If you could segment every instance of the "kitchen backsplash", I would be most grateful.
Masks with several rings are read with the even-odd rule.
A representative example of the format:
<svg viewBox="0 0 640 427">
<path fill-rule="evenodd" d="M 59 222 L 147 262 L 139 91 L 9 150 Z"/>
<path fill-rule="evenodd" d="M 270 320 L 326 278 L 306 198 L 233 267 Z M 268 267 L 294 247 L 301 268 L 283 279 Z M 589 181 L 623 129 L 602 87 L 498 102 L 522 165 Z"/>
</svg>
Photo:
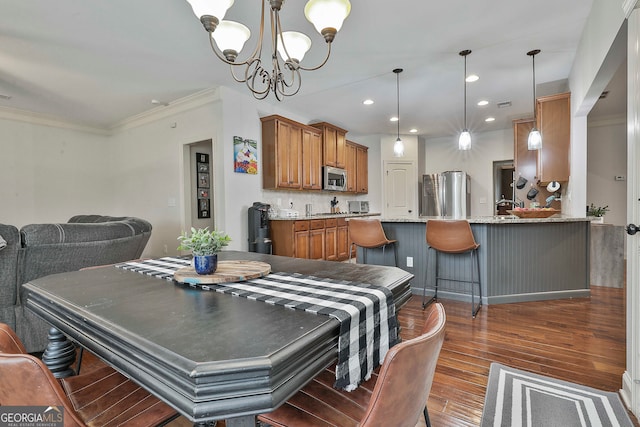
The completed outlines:
<svg viewBox="0 0 640 427">
<path fill-rule="evenodd" d="M 369 200 L 366 195 L 347 194 L 340 192 L 305 193 L 299 192 L 275 191 L 263 191 L 263 197 L 261 201 L 270 205 L 273 213 L 277 215 L 281 209 L 291 209 L 298 212 L 300 217 L 305 217 L 305 205 L 311 204 L 313 214 L 326 213 L 331 212 L 331 202 L 335 197 L 338 202 L 336 206 L 340 212 L 348 212 L 348 201 L 353 200 Z M 379 207 L 371 206 L 370 208 L 371 212 L 380 212 Z"/>
</svg>

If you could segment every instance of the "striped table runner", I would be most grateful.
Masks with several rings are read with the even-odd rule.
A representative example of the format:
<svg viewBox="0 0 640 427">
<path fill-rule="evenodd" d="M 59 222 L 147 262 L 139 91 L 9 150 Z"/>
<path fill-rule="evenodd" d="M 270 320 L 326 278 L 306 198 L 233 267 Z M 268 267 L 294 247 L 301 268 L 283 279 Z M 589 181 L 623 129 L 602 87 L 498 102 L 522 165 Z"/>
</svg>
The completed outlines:
<svg viewBox="0 0 640 427">
<path fill-rule="evenodd" d="M 240 282 L 211 285 L 188 285 L 203 289 L 261 301 L 266 303 L 333 317 L 340 321 L 340 332 L 338 344 L 338 358 L 335 387 L 350 391 L 356 388 L 360 382 L 369 379 L 373 369 L 381 363 L 389 348 L 398 342 L 398 328 L 392 292 L 387 287 L 308 276 L 295 273 L 273 273 L 264 277 Z M 190 264 L 190 258 L 165 257 L 158 259 L 128 262 L 115 265 L 119 268 L 173 281 L 173 272 Z"/>
</svg>

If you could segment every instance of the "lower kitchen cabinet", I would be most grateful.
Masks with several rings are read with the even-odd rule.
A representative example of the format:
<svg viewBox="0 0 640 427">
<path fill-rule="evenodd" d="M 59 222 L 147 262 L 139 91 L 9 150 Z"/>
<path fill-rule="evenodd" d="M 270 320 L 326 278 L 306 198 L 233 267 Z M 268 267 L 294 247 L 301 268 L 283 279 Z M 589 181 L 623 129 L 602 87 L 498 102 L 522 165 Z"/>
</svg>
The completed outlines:
<svg viewBox="0 0 640 427">
<path fill-rule="evenodd" d="M 311 259 L 320 259 L 336 261 L 348 260 L 348 224 L 345 218 L 327 218 L 329 219 L 295 220 L 271 220 L 271 235 L 273 254 L 298 258 Z"/>
</svg>

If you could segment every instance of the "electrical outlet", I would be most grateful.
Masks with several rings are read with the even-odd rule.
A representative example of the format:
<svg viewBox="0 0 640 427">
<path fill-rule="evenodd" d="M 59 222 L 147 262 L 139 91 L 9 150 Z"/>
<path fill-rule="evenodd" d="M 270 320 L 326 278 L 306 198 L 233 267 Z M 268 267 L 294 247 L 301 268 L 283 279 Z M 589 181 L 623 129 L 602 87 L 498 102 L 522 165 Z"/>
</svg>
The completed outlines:
<svg viewBox="0 0 640 427">
<path fill-rule="evenodd" d="M 406 266 L 409 267 L 413 267 L 413 257 L 407 257 L 406 262 Z"/>
</svg>

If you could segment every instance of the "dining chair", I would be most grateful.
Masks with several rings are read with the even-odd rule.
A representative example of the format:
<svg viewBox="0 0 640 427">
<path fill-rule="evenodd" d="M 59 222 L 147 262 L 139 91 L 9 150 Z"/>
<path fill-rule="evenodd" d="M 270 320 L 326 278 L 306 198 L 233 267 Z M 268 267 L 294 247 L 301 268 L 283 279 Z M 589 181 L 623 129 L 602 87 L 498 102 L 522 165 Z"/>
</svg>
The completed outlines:
<svg viewBox="0 0 640 427">
<path fill-rule="evenodd" d="M 380 220 L 374 219 L 350 219 L 348 222 L 349 235 L 351 243 L 349 246 L 349 261 L 351 260 L 353 245 L 363 248 L 363 263 L 366 264 L 366 253 L 367 249 L 382 248 L 384 260 L 385 247 L 389 245 L 393 245 L 394 253 L 395 266 L 398 267 L 397 240 L 388 239 L 381 224 Z"/>
<path fill-rule="evenodd" d="M 313 426 L 360 427 L 386 426 L 403 427 L 415 427 L 422 415 L 425 419 L 426 425 L 430 426 L 426 402 L 429 395 L 438 358 L 444 339 L 446 317 L 444 309 L 440 303 L 431 305 L 421 335 L 417 337 L 400 343 L 389 350 L 378 372 L 352 392 L 334 389 L 335 374 L 332 368 L 326 369 L 281 406 L 272 412 L 259 415 L 257 420 L 275 427 L 309 427 Z"/>
<path fill-rule="evenodd" d="M 479 244 L 475 240 L 469 222 L 465 220 L 428 220 L 426 227 L 426 242 L 428 246 L 427 262 L 425 262 L 425 280 L 423 284 L 423 296 L 422 305 L 423 309 L 430 303 L 437 300 L 438 288 L 438 284 L 439 280 L 470 283 L 471 289 L 472 316 L 474 319 L 482 304 L 482 292 L 480 280 L 480 269 L 478 253 Z M 461 254 L 470 253 L 471 257 L 470 270 L 470 280 L 447 277 L 441 277 L 439 274 L 439 253 L 454 254 Z M 434 295 L 430 300 L 426 301 L 426 286 L 428 277 L 427 272 L 429 264 L 429 255 L 433 249 L 435 256 L 435 278 Z M 474 284 L 477 284 L 479 295 L 479 300 L 477 306 L 474 302 L 475 298 Z M 476 266 L 477 280 L 474 279 L 474 257 Z"/>
<path fill-rule="evenodd" d="M 23 345 L 15 333 L 8 325 L 0 323 L 0 401 L 0 406 L 30 406 L 63 407 L 64 427 L 86 426 L 99 427 L 110 425 L 151 426 L 163 425 L 177 416 L 177 412 L 139 386 L 110 367 L 99 368 L 89 373 L 57 380 L 40 359 L 25 353 Z"/>
</svg>

